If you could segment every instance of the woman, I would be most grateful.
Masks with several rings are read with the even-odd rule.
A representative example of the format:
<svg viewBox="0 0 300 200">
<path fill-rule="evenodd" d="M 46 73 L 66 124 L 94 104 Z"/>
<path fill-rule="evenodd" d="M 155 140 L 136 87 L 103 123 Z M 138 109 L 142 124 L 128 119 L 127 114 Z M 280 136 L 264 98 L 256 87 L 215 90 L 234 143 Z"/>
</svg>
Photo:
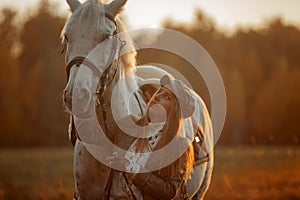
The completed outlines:
<svg viewBox="0 0 300 200">
<path fill-rule="evenodd" d="M 142 199 L 146 200 L 159 199 L 173 199 L 179 196 L 180 190 L 182 185 L 190 176 L 194 162 L 193 148 L 187 139 L 181 133 L 181 126 L 183 119 L 192 115 L 195 107 L 194 101 L 188 88 L 181 81 L 172 79 L 166 75 L 160 79 L 161 86 L 149 101 L 147 112 L 144 117 L 136 121 L 136 124 L 142 127 L 156 124 L 161 125 L 161 129 L 156 129 L 156 133 L 151 133 L 149 137 L 147 131 L 140 137 L 136 138 L 121 131 L 117 134 L 116 143 L 118 146 L 131 152 L 141 153 L 150 152 L 154 152 L 165 147 L 173 141 L 178 145 L 169 152 L 179 155 L 177 160 L 166 166 L 155 171 L 149 172 L 152 167 L 162 164 L 161 160 L 154 156 L 144 157 L 139 154 L 135 154 L 129 153 L 123 156 L 114 155 L 108 158 L 109 164 L 117 166 L 122 165 L 127 172 L 135 172 L 133 173 L 126 173 L 114 171 L 110 187 L 110 199 Z M 187 147 L 182 154 L 179 152 L 183 150 L 181 148 Z M 169 155 L 160 155 L 161 158 L 167 157 Z"/>
</svg>

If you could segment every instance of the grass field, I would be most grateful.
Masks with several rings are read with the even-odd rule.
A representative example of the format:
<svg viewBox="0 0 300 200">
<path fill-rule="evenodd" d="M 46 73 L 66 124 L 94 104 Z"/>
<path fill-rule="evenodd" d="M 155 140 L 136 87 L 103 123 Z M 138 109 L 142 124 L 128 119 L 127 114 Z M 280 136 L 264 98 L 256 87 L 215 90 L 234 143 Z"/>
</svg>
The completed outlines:
<svg viewBox="0 0 300 200">
<path fill-rule="evenodd" d="M 300 200 L 300 148 L 292 147 L 277 147 L 235 148 L 223 148 L 225 147 L 216 149 L 215 160 L 215 166 L 211 186 L 205 199 L 219 200 L 217 199 L 242 200 Z"/>
<path fill-rule="evenodd" d="M 300 199 L 300 148 L 292 147 L 238 147 L 234 148 L 226 147 L 217 147 L 215 155 L 215 165 L 214 172 L 210 188 L 205 199 L 210 200 L 226 199 L 233 200 L 237 199 L 244 200 L 265 200 L 269 199 L 276 200 L 292 200 Z M 72 147 L 68 148 L 48 149 L 20 149 L 0 150 L 0 200 L 5 199 L 55 199 L 59 200 L 68 199 L 72 199 L 74 188 L 73 184 L 72 159 Z"/>
</svg>

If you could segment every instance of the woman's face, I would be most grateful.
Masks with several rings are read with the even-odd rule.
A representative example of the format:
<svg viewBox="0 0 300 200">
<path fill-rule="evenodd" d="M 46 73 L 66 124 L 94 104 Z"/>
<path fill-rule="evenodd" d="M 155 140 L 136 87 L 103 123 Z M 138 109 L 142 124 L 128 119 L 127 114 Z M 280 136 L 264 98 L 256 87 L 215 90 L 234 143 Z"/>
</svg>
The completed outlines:
<svg viewBox="0 0 300 200">
<path fill-rule="evenodd" d="M 172 104 L 175 100 L 175 96 L 171 93 L 169 89 L 165 87 L 160 87 L 157 92 L 153 95 L 148 104 L 150 119 L 151 117 L 151 121 L 165 121 L 168 114 L 171 108 Z"/>
</svg>

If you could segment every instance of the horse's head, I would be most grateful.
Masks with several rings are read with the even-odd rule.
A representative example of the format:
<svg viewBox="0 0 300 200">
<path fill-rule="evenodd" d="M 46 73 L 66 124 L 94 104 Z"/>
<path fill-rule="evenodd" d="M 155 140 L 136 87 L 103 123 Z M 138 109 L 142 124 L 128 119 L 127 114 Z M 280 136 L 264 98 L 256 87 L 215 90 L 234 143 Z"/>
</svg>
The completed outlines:
<svg viewBox="0 0 300 200">
<path fill-rule="evenodd" d="M 96 79 L 96 75 L 93 71 L 90 66 L 86 66 L 85 72 L 89 78 L 86 78 L 78 82 L 79 87 L 74 88 L 74 84 L 79 70 L 80 65 L 85 63 L 84 60 L 88 55 L 97 45 L 110 38 L 116 33 L 117 27 L 116 18 L 122 9 L 126 2 L 126 0 L 115 0 L 108 4 L 99 3 L 97 0 L 90 0 L 84 3 L 81 3 L 77 0 L 67 0 L 71 10 L 72 14 L 66 24 L 62 36 L 66 54 L 65 56 L 65 60 L 67 67 L 68 82 L 66 87 L 64 90 L 64 103 L 69 110 L 72 111 L 72 98 L 76 98 L 78 99 L 83 98 L 88 99 L 86 98 L 92 99 L 93 95 L 88 87 L 92 85 L 92 81 Z M 111 46 L 107 46 L 103 45 L 104 53 L 101 53 L 97 59 L 97 63 L 106 63 L 110 56 Z M 80 91 L 74 92 L 73 88 Z"/>
</svg>

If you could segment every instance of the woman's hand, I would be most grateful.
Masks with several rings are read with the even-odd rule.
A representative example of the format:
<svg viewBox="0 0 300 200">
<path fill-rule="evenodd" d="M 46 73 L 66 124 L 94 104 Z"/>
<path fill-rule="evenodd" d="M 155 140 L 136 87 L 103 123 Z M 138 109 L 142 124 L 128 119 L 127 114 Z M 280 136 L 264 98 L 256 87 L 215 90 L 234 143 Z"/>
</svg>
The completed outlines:
<svg viewBox="0 0 300 200">
<path fill-rule="evenodd" d="M 118 152 L 114 152 L 112 156 L 107 157 L 106 160 L 107 160 L 109 165 L 113 167 L 112 168 L 118 169 L 120 171 L 125 171 L 126 168 L 129 164 L 129 162 L 124 156 L 120 156 L 119 157 Z"/>
</svg>

